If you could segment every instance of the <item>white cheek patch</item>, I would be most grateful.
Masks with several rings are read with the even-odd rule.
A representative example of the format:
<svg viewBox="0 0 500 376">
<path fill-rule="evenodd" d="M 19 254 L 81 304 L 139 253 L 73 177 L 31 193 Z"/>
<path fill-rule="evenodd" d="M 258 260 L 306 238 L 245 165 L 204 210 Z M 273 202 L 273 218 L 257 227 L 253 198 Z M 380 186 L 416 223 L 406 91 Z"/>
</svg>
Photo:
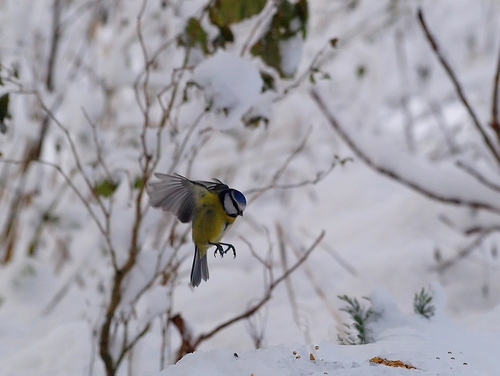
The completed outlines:
<svg viewBox="0 0 500 376">
<path fill-rule="evenodd" d="M 224 208 L 227 214 L 231 216 L 235 216 L 238 214 L 238 210 L 237 209 L 234 205 L 234 203 L 230 195 L 231 194 L 225 194 L 224 199 Z"/>
</svg>

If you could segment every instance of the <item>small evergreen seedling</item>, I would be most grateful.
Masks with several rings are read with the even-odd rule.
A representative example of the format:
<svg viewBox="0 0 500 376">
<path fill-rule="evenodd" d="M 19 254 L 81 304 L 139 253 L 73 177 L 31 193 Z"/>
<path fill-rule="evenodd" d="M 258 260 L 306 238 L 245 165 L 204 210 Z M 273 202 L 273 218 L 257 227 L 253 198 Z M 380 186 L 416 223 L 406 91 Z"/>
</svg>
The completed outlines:
<svg viewBox="0 0 500 376">
<path fill-rule="evenodd" d="M 373 342 L 373 338 L 369 334 L 370 330 L 366 327 L 369 320 L 377 317 L 377 315 L 371 308 L 367 308 L 359 303 L 359 301 L 355 298 L 351 298 L 345 295 L 337 297 L 347 303 L 346 307 L 339 309 L 347 313 L 348 313 L 354 322 L 352 325 L 356 330 L 358 334 L 354 338 L 349 331 L 347 332 L 348 336 L 347 340 L 348 340 L 350 344 L 365 344 Z M 349 324 L 344 324 L 347 328 L 351 328 Z"/>
<path fill-rule="evenodd" d="M 423 288 L 419 293 L 415 293 L 413 305 L 414 309 L 414 312 L 421 315 L 427 319 L 429 319 L 435 315 L 435 310 L 436 310 L 435 306 L 431 303 L 433 298 L 432 295 Z"/>
</svg>

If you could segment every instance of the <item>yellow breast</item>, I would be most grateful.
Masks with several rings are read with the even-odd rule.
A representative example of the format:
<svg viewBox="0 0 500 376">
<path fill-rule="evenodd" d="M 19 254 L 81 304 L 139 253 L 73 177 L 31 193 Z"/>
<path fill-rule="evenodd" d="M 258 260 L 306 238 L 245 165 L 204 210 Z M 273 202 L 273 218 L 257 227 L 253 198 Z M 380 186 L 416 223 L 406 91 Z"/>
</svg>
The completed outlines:
<svg viewBox="0 0 500 376">
<path fill-rule="evenodd" d="M 201 251 L 206 251 L 210 245 L 209 243 L 218 243 L 234 221 L 236 219 L 227 215 L 216 193 L 214 193 L 207 190 L 206 192 L 201 194 L 198 203 L 197 209 L 192 226 L 192 234 L 193 240 L 200 250 Z"/>
</svg>

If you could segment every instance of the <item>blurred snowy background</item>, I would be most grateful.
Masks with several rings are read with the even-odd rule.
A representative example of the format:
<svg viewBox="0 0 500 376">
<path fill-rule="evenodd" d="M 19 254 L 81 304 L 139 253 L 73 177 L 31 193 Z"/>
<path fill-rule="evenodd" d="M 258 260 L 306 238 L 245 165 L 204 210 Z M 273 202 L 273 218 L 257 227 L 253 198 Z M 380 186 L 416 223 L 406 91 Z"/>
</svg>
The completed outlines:
<svg viewBox="0 0 500 376">
<path fill-rule="evenodd" d="M 340 310 L 344 305 L 337 295 L 369 296 L 375 288 L 386 289 L 403 315 L 412 313 L 412 297 L 424 287 L 438 286 L 440 312 L 472 331 L 499 331 L 494 312 L 500 300 L 500 280 L 498 250 L 500 223 L 500 127 L 498 121 L 498 85 L 500 33 L 500 4 L 497 0 L 379 1 L 355 0 L 294 1 L 110 0 L 0 0 L 0 373 L 8 375 L 56 375 L 155 374 L 191 350 L 230 349 L 230 353 L 282 344 L 336 342 L 342 322 L 350 319 Z M 198 180 L 217 178 L 245 193 L 250 204 L 225 239 L 236 246 L 237 257 L 209 258 L 210 280 L 194 290 L 188 286 L 193 249 L 189 227 L 148 206 L 144 187 L 154 171 L 179 173 Z M 434 51 L 417 16 L 419 7 L 438 47 Z M 311 96 L 312 89 L 325 105 L 328 115 Z M 284 281 L 279 278 L 301 262 Z M 450 65 L 447 73 L 439 57 Z"/>
</svg>

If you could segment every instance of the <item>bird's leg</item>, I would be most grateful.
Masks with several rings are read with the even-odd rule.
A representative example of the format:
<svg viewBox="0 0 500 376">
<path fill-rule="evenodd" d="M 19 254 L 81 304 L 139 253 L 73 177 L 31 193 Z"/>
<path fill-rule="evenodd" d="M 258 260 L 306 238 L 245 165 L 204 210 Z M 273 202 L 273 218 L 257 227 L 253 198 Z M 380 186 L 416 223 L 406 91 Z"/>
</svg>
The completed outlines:
<svg viewBox="0 0 500 376">
<path fill-rule="evenodd" d="M 217 248 L 216 249 L 214 253 L 214 256 L 215 258 L 218 251 L 222 258 L 230 249 L 231 251 L 232 249 L 234 258 L 236 257 L 236 252 L 235 248 L 232 244 L 226 243 L 210 243 L 208 244 L 213 245 Z M 223 246 L 224 246 L 228 247 L 224 250 Z"/>
<path fill-rule="evenodd" d="M 220 243 L 211 243 L 211 242 L 208 244 L 213 245 L 217 248 L 216 249 L 214 252 L 214 257 L 216 257 L 218 251 L 222 258 L 223 257 L 225 253 L 223 248 Z"/>
<path fill-rule="evenodd" d="M 231 250 L 233 251 L 233 255 L 234 259 L 236 256 L 236 252 L 235 248 L 232 244 L 226 243 L 219 243 L 219 245 L 222 245 L 227 247 L 225 251 L 224 252 L 225 255 L 229 250 Z"/>
</svg>

